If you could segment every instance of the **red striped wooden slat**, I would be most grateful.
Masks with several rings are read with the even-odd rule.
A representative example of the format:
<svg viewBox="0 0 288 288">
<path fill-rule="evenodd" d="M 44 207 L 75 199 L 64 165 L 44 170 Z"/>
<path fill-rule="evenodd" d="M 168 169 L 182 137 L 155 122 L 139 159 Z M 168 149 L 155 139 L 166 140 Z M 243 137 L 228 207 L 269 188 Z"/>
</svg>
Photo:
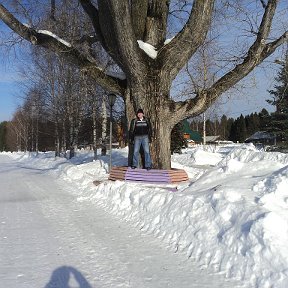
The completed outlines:
<svg viewBox="0 0 288 288">
<path fill-rule="evenodd" d="M 113 181 L 120 180 L 135 181 L 139 182 L 164 183 L 177 183 L 189 180 L 188 179 L 188 176 L 184 169 L 179 169 L 164 170 L 154 169 L 149 170 L 143 169 L 137 169 L 139 168 L 134 169 L 123 166 L 115 166 L 111 168 L 110 174 L 108 179 Z"/>
</svg>

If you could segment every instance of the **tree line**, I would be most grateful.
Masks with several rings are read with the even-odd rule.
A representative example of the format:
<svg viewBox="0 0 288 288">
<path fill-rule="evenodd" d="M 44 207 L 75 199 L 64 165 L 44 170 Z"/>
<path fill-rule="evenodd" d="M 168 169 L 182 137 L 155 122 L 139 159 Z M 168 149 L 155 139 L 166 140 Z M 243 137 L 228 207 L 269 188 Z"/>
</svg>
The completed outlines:
<svg viewBox="0 0 288 288">
<path fill-rule="evenodd" d="M 60 107 L 63 113 L 61 122 L 56 123 L 47 110 L 42 108 L 40 113 L 36 113 L 33 106 L 26 106 L 26 111 L 24 106 L 16 112 L 12 121 L 4 122 L 0 123 L 0 151 L 15 151 L 19 150 L 30 151 L 49 151 L 59 149 L 57 155 L 59 156 L 61 152 L 65 154 L 66 150 L 75 149 L 83 147 L 87 147 L 93 149 L 94 145 L 99 148 L 101 147 L 101 139 L 103 124 L 102 113 L 96 115 L 101 115 L 98 117 L 96 123 L 97 143 L 93 143 L 93 126 L 93 111 L 88 109 L 86 110 L 79 126 L 70 128 L 69 114 L 65 115 L 69 111 L 68 107 Z M 258 113 L 254 113 L 245 116 L 241 115 L 235 119 L 223 115 L 220 120 L 206 120 L 206 135 L 214 136 L 217 135 L 222 140 L 229 140 L 242 143 L 253 134 L 258 131 L 271 131 L 270 126 L 274 113 L 270 113 L 265 109 Z M 124 146 L 127 142 L 125 132 L 125 121 L 121 121 L 121 113 L 118 112 L 113 122 L 113 141 L 121 141 Z M 204 121 L 193 119 L 190 124 L 191 130 L 196 131 L 203 135 Z M 171 138 L 171 142 L 173 147 L 175 141 L 179 140 L 184 135 L 181 132 L 181 126 L 177 125 L 177 131 L 173 131 Z M 75 136 L 68 134 L 73 132 L 77 127 L 77 132 Z M 73 117 L 81 117 L 78 115 L 73 115 Z M 184 140 L 180 143 L 183 147 Z M 95 106 L 95 108 L 100 109 L 100 107 Z M 106 121 L 110 121 L 109 117 Z M 60 128 L 56 127 L 60 124 Z"/>
<path fill-rule="evenodd" d="M 205 121 L 205 128 L 207 136 L 219 136 L 219 140 L 227 140 L 235 142 L 243 143 L 246 139 L 258 131 L 267 131 L 267 124 L 271 115 L 266 109 L 262 109 L 261 112 L 257 113 L 255 112 L 245 116 L 241 115 L 235 119 L 231 117 L 230 119 L 225 115 L 222 116 L 220 120 L 211 120 L 209 119 Z M 190 126 L 193 131 L 199 131 L 203 136 L 204 124 L 204 120 L 191 120 Z"/>
</svg>

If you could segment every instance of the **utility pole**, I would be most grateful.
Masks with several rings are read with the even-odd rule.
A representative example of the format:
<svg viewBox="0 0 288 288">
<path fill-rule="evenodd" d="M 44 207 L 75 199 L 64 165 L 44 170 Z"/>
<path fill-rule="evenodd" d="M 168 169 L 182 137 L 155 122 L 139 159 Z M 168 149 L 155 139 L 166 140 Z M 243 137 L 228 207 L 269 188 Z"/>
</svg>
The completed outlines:
<svg viewBox="0 0 288 288">
<path fill-rule="evenodd" d="M 113 115 L 112 113 L 112 109 L 115 103 L 116 99 L 117 96 L 113 93 L 110 93 L 108 96 L 109 103 L 110 109 L 110 129 L 109 146 L 110 150 L 109 165 L 109 173 L 111 172 L 112 166 L 112 119 Z"/>
<path fill-rule="evenodd" d="M 204 111 L 203 116 L 203 145 L 206 145 L 206 116 Z"/>
</svg>

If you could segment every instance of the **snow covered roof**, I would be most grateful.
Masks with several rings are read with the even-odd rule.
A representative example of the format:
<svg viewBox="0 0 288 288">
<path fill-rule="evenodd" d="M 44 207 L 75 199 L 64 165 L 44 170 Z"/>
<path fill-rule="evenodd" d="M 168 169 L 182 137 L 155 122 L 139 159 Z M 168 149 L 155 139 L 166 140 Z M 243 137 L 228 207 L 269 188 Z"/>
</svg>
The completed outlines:
<svg viewBox="0 0 288 288">
<path fill-rule="evenodd" d="M 214 142 L 219 139 L 220 136 L 219 135 L 215 135 L 213 136 L 206 136 L 206 138 L 205 136 L 206 142 Z"/>
<path fill-rule="evenodd" d="M 275 139 L 275 135 L 272 133 L 270 133 L 266 131 L 258 131 L 256 132 L 251 136 L 244 141 L 246 142 L 250 142 L 260 140 L 273 140 Z"/>
</svg>

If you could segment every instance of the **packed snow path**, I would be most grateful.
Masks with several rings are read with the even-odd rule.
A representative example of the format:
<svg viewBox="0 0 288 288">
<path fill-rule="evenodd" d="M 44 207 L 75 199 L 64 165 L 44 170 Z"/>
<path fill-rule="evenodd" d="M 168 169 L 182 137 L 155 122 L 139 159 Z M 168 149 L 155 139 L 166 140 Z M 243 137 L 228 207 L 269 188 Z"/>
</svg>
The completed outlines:
<svg viewBox="0 0 288 288">
<path fill-rule="evenodd" d="M 33 168 L 17 162 L 4 155 L 0 155 L 0 287 L 11 288 L 31 288 L 35 287 L 56 288 L 63 288 L 76 287 L 82 288 L 95 287 L 146 287 L 182 287 L 212 288 L 222 287 L 242 287 L 231 280 L 225 280 L 223 275 L 215 275 L 194 265 L 184 255 L 176 254 L 161 247 L 160 242 L 151 236 L 144 234 L 120 220 L 89 203 L 76 201 L 71 184 L 63 183 L 45 169 Z"/>
</svg>

